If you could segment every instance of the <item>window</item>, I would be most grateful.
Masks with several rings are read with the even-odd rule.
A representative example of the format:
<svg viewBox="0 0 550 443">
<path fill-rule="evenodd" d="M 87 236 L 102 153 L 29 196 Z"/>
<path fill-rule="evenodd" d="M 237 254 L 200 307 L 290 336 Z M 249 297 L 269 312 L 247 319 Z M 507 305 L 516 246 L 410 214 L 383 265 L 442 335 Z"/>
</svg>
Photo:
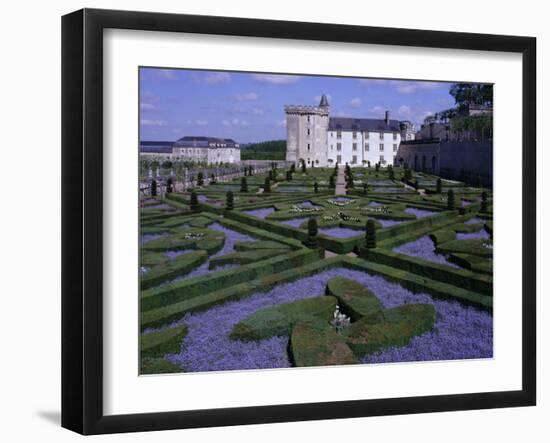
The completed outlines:
<svg viewBox="0 0 550 443">
<path fill-rule="evenodd" d="M 341 138 L 341 131 L 337 131 L 337 138 Z"/>
<path fill-rule="evenodd" d="M 307 132 L 308 137 L 310 134 L 310 130 L 308 127 Z"/>
<path fill-rule="evenodd" d="M 397 144 L 393 144 L 393 151 L 396 152 L 397 152 L 398 146 Z"/>
<path fill-rule="evenodd" d="M 354 164 L 357 164 L 357 156 L 355 155 L 352 156 L 352 162 L 350 163 Z"/>
<path fill-rule="evenodd" d="M 384 133 L 382 132 L 380 132 L 379 135 L 380 140 L 383 140 L 384 138 Z"/>
<path fill-rule="evenodd" d="M 333 150 L 333 145 L 331 143 L 331 150 Z"/>
<path fill-rule="evenodd" d="M 353 143 L 352 144 L 352 149 L 353 151 L 357 151 L 357 143 L 355 142 Z"/>
<path fill-rule="evenodd" d="M 368 139 L 369 139 L 369 132 L 366 132 L 365 134 L 365 138 Z"/>
<path fill-rule="evenodd" d="M 310 145 L 308 142 L 307 147 L 308 152 L 310 149 Z"/>
<path fill-rule="evenodd" d="M 379 146 L 379 150 L 382 151 L 384 151 L 384 144 L 380 144 Z"/>
<path fill-rule="evenodd" d="M 352 134 L 353 139 L 356 139 L 357 137 L 357 132 L 355 131 L 353 131 Z"/>
<path fill-rule="evenodd" d="M 307 118 L 307 122 L 310 122 L 310 117 L 308 114 Z"/>
<path fill-rule="evenodd" d="M 342 162 L 341 155 L 337 155 L 337 163 L 341 163 Z"/>
<path fill-rule="evenodd" d="M 380 155 L 380 162 L 381 164 L 385 163 L 385 160 L 383 155 Z"/>
<path fill-rule="evenodd" d="M 397 140 L 397 133 L 393 133 L 393 140 Z"/>
<path fill-rule="evenodd" d="M 365 146 L 365 151 L 369 151 L 370 149 L 369 143 L 366 143 Z"/>
<path fill-rule="evenodd" d="M 342 144 L 341 143 L 337 143 L 337 151 L 341 151 L 341 148 Z"/>
<path fill-rule="evenodd" d="M 319 160 L 317 158 L 315 162 L 317 164 L 319 164 Z"/>
</svg>

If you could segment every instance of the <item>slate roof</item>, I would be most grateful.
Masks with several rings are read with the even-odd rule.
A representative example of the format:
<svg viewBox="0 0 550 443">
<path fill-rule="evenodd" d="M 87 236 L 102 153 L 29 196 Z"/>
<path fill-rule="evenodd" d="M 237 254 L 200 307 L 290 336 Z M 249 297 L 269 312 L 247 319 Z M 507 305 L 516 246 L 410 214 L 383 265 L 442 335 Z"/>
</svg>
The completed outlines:
<svg viewBox="0 0 550 443">
<path fill-rule="evenodd" d="M 176 141 L 174 144 L 175 147 L 210 147 L 211 144 L 225 144 L 225 147 L 234 148 L 238 148 L 237 144 L 233 139 L 229 139 L 201 136 L 185 136 Z M 216 146 L 212 147 L 215 148 Z"/>
<path fill-rule="evenodd" d="M 172 153 L 173 142 L 169 141 L 140 141 L 140 152 L 147 153 Z"/>
<path fill-rule="evenodd" d="M 373 119 L 363 118 L 359 119 L 355 118 L 335 117 L 331 117 L 329 120 L 329 131 L 370 131 L 374 132 L 378 131 L 383 132 L 400 132 L 400 125 L 398 120 L 389 120 L 388 125 L 384 119 Z"/>
</svg>

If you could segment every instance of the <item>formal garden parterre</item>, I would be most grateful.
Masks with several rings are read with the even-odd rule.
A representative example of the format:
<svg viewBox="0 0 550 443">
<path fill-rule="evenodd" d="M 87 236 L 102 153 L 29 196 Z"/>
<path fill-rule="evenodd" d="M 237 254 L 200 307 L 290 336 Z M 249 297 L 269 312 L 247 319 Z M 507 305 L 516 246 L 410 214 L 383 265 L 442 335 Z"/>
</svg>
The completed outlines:
<svg viewBox="0 0 550 443">
<path fill-rule="evenodd" d="M 199 185 L 181 192 L 164 185 L 140 198 L 140 372 L 146 374 L 439 360 L 492 358 L 493 346 L 493 299 L 492 264 L 493 246 L 492 191 L 399 167 L 280 168 L 274 163 L 267 172 L 255 173 L 251 168 L 226 183 Z M 338 193 L 336 182 L 344 176 L 346 191 Z"/>
</svg>

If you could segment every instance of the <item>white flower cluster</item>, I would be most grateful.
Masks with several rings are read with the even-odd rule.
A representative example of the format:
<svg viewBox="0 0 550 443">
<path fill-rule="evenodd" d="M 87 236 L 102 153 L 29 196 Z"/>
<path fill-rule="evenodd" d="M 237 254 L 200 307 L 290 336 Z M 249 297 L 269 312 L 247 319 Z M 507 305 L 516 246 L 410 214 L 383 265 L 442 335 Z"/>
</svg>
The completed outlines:
<svg viewBox="0 0 550 443">
<path fill-rule="evenodd" d="M 343 207 L 341 206 L 346 206 L 355 202 L 355 200 L 351 200 L 339 201 L 331 199 L 328 199 L 327 201 L 328 203 L 333 205 Z"/>
<path fill-rule="evenodd" d="M 141 266 L 140 269 L 140 273 L 141 275 L 146 274 L 149 270 L 150 269 L 144 266 Z"/>
<path fill-rule="evenodd" d="M 350 325 L 351 321 L 350 317 L 348 317 L 344 314 L 340 312 L 339 307 L 340 306 L 336 305 L 336 308 L 333 314 L 333 318 L 331 322 L 332 326 L 336 329 L 337 333 L 341 333 L 344 329 Z"/>
<path fill-rule="evenodd" d="M 184 235 L 183 233 L 183 238 L 187 240 L 200 239 L 204 237 L 206 235 L 203 233 L 185 233 Z"/>
<path fill-rule="evenodd" d="M 335 214 L 334 214 L 327 216 L 323 216 L 321 220 L 330 222 L 334 221 L 339 220 L 347 221 L 360 222 L 361 220 L 360 218 L 354 217 L 348 215 L 343 212 L 340 211 Z"/>
<path fill-rule="evenodd" d="M 377 207 L 363 207 L 362 210 L 367 212 L 374 213 L 384 213 L 384 214 L 389 212 L 389 208 L 385 206 L 381 206 Z"/>
<path fill-rule="evenodd" d="M 293 205 L 289 211 L 289 212 L 294 213 L 304 213 L 317 212 L 322 211 L 322 209 L 317 207 L 302 207 L 297 205 Z"/>
<path fill-rule="evenodd" d="M 487 243 L 483 243 L 482 246 L 483 248 L 492 249 L 493 249 L 493 244 Z"/>
</svg>

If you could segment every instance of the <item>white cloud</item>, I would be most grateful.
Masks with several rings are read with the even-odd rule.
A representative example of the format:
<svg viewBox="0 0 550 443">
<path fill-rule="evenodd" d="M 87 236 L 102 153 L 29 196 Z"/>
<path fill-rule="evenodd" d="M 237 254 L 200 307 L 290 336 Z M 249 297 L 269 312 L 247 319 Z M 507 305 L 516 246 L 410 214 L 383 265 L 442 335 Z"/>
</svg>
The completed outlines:
<svg viewBox="0 0 550 443">
<path fill-rule="evenodd" d="M 300 76 L 273 74 L 253 74 L 253 78 L 257 81 L 272 84 L 282 85 L 295 83 L 300 80 Z"/>
<path fill-rule="evenodd" d="M 286 127 L 286 120 L 287 119 L 276 122 L 276 126 L 279 127 Z"/>
<path fill-rule="evenodd" d="M 164 79 L 173 80 L 177 78 L 177 72 L 176 70 L 164 69 L 159 69 L 157 72 L 159 77 Z"/>
<path fill-rule="evenodd" d="M 382 114 L 385 112 L 385 108 L 381 106 L 377 105 L 375 106 L 370 108 L 369 111 L 370 113 L 375 114 Z"/>
<path fill-rule="evenodd" d="M 258 99 L 258 94 L 254 92 L 248 92 L 250 93 L 237 94 L 235 95 L 235 99 L 239 101 L 253 101 Z"/>
<path fill-rule="evenodd" d="M 397 115 L 403 118 L 409 119 L 412 117 L 413 113 L 413 112 L 410 106 L 406 105 L 402 105 L 398 108 Z"/>
<path fill-rule="evenodd" d="M 364 78 L 366 79 L 359 79 L 358 82 L 363 85 L 366 86 L 383 85 L 388 84 L 389 80 L 379 79 L 370 79 Z"/>
<path fill-rule="evenodd" d="M 204 126 L 208 125 L 208 121 L 207 120 L 203 120 L 197 119 L 195 120 L 187 120 L 186 124 L 191 125 Z"/>
<path fill-rule="evenodd" d="M 140 110 L 143 111 L 153 111 L 157 109 L 157 108 L 154 104 L 145 102 L 141 102 L 140 105 Z"/>
<path fill-rule="evenodd" d="M 182 129 L 180 128 L 175 128 L 170 131 L 173 133 L 181 133 L 182 131 Z"/>
<path fill-rule="evenodd" d="M 249 122 L 245 120 L 240 119 L 235 117 L 231 120 L 223 120 L 222 123 L 225 126 L 249 126 Z"/>
<path fill-rule="evenodd" d="M 155 120 L 143 119 L 139 122 L 144 126 L 166 126 L 167 124 L 167 122 L 163 120 Z"/>
<path fill-rule="evenodd" d="M 223 72 L 214 72 L 216 73 L 211 73 L 206 75 L 204 79 L 204 83 L 212 85 L 215 84 L 226 83 L 231 81 L 231 77 L 230 74 Z"/>
<path fill-rule="evenodd" d="M 411 82 L 409 81 L 395 81 L 395 89 L 399 92 L 404 94 L 408 94 L 416 92 L 420 90 L 432 90 L 437 89 L 444 84 L 436 82 L 418 81 Z"/>
<path fill-rule="evenodd" d="M 357 108 L 361 106 L 361 102 L 362 103 L 360 98 L 356 97 L 357 98 L 353 98 L 349 103 L 349 107 L 350 106 L 354 108 Z"/>
<path fill-rule="evenodd" d="M 260 115 L 258 116 L 264 115 L 264 110 L 259 108 L 255 108 L 253 109 L 252 110 L 252 114 L 255 115 Z"/>
<path fill-rule="evenodd" d="M 335 116 L 338 117 L 352 117 L 352 115 L 348 113 L 341 111 L 339 111 L 335 113 Z"/>
</svg>

